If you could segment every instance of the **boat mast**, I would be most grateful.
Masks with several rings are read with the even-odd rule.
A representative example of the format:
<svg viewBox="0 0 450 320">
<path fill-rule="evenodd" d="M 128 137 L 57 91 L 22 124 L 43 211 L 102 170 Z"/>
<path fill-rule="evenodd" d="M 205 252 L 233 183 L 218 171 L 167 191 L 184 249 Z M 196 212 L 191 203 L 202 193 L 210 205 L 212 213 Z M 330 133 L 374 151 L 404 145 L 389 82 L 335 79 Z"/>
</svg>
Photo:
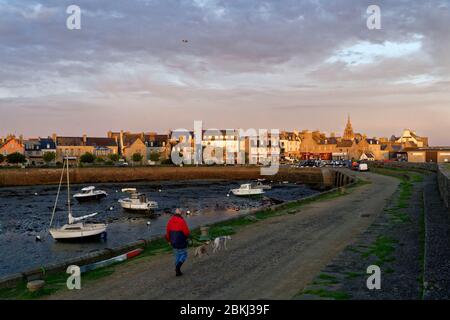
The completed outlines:
<svg viewBox="0 0 450 320">
<path fill-rule="evenodd" d="M 71 213 L 70 198 L 70 190 L 69 173 L 69 161 L 68 157 L 66 157 L 67 165 L 67 185 L 68 203 L 68 210 L 69 224 L 70 222 Z"/>
<path fill-rule="evenodd" d="M 56 210 L 57 204 L 59 197 L 60 192 L 63 180 L 64 174 L 65 162 L 63 162 L 63 166 L 62 170 L 59 184 L 56 198 L 54 206 L 52 213 L 52 216 L 50 221 L 49 228 L 51 228 L 54 218 Z"/>
</svg>

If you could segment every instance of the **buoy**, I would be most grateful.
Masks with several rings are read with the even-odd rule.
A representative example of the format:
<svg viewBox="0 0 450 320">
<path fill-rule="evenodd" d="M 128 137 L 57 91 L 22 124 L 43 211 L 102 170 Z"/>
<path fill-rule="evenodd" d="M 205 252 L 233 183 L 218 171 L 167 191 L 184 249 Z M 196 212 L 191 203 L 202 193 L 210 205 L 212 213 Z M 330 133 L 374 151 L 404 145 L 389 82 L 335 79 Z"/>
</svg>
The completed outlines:
<svg viewBox="0 0 450 320">
<path fill-rule="evenodd" d="M 162 192 L 161 188 L 160 190 L 159 188 L 158 192 Z"/>
<path fill-rule="evenodd" d="M 35 196 L 39 195 L 37 194 L 39 193 L 34 193 Z"/>
<path fill-rule="evenodd" d="M 227 194 L 227 197 L 230 197 L 230 194 Z"/>
<path fill-rule="evenodd" d="M 190 210 L 187 210 L 187 214 L 190 214 L 191 213 Z"/>
<path fill-rule="evenodd" d="M 37 241 L 41 241 L 41 238 L 38 234 L 35 239 Z"/>
<path fill-rule="evenodd" d="M 146 224 L 148 225 L 146 226 L 148 226 L 152 225 L 151 224 L 150 220 L 149 222 L 148 220 Z"/>
<path fill-rule="evenodd" d="M 115 208 L 111 206 L 109 209 L 111 211 Z"/>
</svg>

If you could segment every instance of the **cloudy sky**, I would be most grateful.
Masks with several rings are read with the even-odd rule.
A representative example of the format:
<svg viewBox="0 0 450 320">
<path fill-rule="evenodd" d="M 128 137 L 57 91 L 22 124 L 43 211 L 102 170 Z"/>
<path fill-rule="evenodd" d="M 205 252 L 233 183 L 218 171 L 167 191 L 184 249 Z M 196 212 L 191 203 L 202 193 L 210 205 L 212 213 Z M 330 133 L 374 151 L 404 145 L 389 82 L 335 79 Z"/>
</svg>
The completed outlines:
<svg viewBox="0 0 450 320">
<path fill-rule="evenodd" d="M 450 145 L 450 1 L 312 0 L 122 0 L 52 0 L 46 1 L 0 0 L 0 135 L 14 133 L 29 136 L 45 136 L 55 132 L 62 135 L 105 135 L 108 130 L 156 131 L 165 132 L 170 128 L 192 128 L 194 120 L 203 120 L 206 128 L 239 128 L 320 129 L 327 132 L 342 132 L 348 113 L 351 117 L 355 130 L 373 136 L 388 136 L 401 133 L 404 128 L 414 129 L 418 134 L 429 136 L 433 145 Z M 366 25 L 367 7 L 373 3 L 381 7 L 382 30 L 369 30 Z M 67 30 L 66 25 L 66 7 L 76 3 L 81 9 L 81 30 Z"/>
</svg>

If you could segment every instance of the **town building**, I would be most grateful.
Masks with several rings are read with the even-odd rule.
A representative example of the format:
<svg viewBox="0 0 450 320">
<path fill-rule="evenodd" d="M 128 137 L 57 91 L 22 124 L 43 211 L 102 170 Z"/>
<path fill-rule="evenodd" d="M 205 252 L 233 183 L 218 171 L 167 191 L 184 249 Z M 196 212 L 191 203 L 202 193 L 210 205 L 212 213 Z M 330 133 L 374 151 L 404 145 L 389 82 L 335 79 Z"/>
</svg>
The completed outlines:
<svg viewBox="0 0 450 320">
<path fill-rule="evenodd" d="M 23 137 L 21 136 L 17 137 L 14 135 L 9 135 L 5 138 L 0 139 L 0 154 L 1 154 L 5 157 L 10 154 L 15 153 L 17 153 L 24 154 L 25 150 L 23 142 Z"/>
<path fill-rule="evenodd" d="M 134 154 L 140 154 L 142 157 L 142 163 L 148 163 L 154 154 L 153 158 L 158 158 L 158 161 L 162 161 L 168 159 L 170 156 L 170 152 L 169 135 L 165 134 L 157 134 L 156 132 L 138 133 L 125 132 L 122 130 L 119 132 L 108 132 L 108 137 L 116 140 L 119 147 L 119 154 L 128 161 L 132 163 Z"/>
<path fill-rule="evenodd" d="M 46 164 L 46 162 L 44 159 L 44 155 L 51 152 L 55 153 L 56 157 L 56 146 L 52 138 L 37 138 L 35 139 L 30 139 L 24 140 L 24 154 L 27 160 L 28 165 L 34 166 L 38 166 Z M 56 159 L 49 162 L 54 163 Z"/>
<path fill-rule="evenodd" d="M 88 137 L 86 134 L 81 137 L 59 137 L 54 134 L 52 138 L 56 143 L 56 155 L 57 161 L 62 162 L 64 156 L 73 157 L 79 160 L 79 157 L 86 153 L 90 153 L 98 158 L 107 159 L 109 155 L 114 154 L 118 154 L 118 145 L 115 139 L 111 138 L 103 137 Z"/>
<path fill-rule="evenodd" d="M 300 151 L 300 147 L 302 142 L 298 131 L 289 132 L 285 131 L 281 131 L 279 139 L 280 139 L 280 154 L 281 160 L 289 160 L 287 161 L 299 160 L 301 157 Z"/>
<path fill-rule="evenodd" d="M 194 164 L 196 158 L 194 152 L 201 152 L 202 154 L 197 157 L 202 159 L 205 163 L 210 164 L 214 163 L 219 164 L 243 164 L 247 163 L 254 164 L 268 164 L 275 161 L 279 162 L 280 153 L 279 136 L 277 140 L 275 136 L 269 133 L 260 135 L 260 132 L 247 132 L 236 129 L 213 129 L 209 130 L 202 130 L 201 135 L 201 141 L 196 141 L 195 132 L 187 130 L 179 130 L 171 131 L 170 136 L 170 144 L 172 148 L 172 152 L 177 153 L 184 158 L 186 162 Z"/>
<path fill-rule="evenodd" d="M 396 143 L 404 146 L 405 147 L 410 147 L 415 146 L 419 148 L 426 147 L 428 147 L 428 138 L 426 137 L 422 137 L 418 136 L 415 132 L 409 129 L 404 129 L 402 135 L 395 140 Z"/>
<path fill-rule="evenodd" d="M 415 148 L 406 150 L 408 157 L 407 155 L 408 162 L 421 163 L 450 163 L 450 147 L 424 147 L 420 148 Z"/>
<path fill-rule="evenodd" d="M 348 115 L 347 123 L 345 129 L 344 128 L 344 133 L 342 138 L 343 140 L 347 140 L 354 141 L 356 136 L 355 137 L 355 133 L 354 133 L 350 118 L 350 115 Z"/>
</svg>

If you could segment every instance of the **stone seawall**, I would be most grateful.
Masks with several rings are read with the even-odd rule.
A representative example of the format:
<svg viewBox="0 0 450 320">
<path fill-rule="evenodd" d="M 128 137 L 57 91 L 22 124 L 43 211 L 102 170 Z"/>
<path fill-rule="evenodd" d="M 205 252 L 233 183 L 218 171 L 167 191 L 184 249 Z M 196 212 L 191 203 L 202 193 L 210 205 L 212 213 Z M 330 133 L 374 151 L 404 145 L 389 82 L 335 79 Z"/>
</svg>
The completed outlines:
<svg viewBox="0 0 450 320">
<path fill-rule="evenodd" d="M 96 183 L 114 183 L 138 181 L 186 180 L 202 179 L 244 180 L 249 179 L 266 178 L 269 180 L 282 181 L 287 180 L 292 182 L 297 181 L 307 184 L 312 185 L 329 187 L 333 186 L 334 173 L 316 168 L 280 168 L 279 172 L 274 176 L 260 176 L 260 167 L 229 167 L 134 167 L 126 168 L 108 167 L 86 168 L 74 168 L 70 169 L 71 183 L 77 184 Z M 13 186 L 42 185 L 58 184 L 61 176 L 61 169 L 26 168 L 28 169 L 4 169 L 0 170 L 0 187 Z M 322 171 L 327 172 L 323 175 Z"/>
<path fill-rule="evenodd" d="M 435 163 L 423 163 L 401 162 L 374 162 L 369 164 L 370 166 L 383 168 L 389 168 L 408 169 L 412 169 L 427 170 L 436 172 L 437 170 L 437 164 Z"/>
<path fill-rule="evenodd" d="M 437 177 L 438 185 L 441 196 L 447 208 L 450 208 L 450 169 L 445 168 L 443 164 L 438 166 Z"/>
</svg>

